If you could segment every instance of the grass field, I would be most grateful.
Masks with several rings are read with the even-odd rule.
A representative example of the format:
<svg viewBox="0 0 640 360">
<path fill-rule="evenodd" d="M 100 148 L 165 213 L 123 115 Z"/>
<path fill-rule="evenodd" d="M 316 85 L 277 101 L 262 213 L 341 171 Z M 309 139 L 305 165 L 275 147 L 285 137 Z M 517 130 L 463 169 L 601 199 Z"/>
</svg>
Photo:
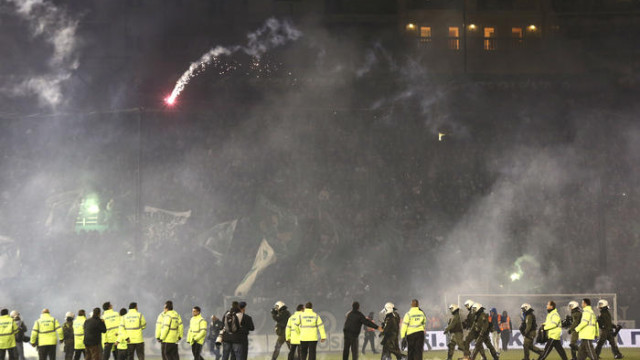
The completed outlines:
<svg viewBox="0 0 640 360">
<path fill-rule="evenodd" d="M 640 360 L 640 348 L 621 348 L 621 351 L 624 356 L 624 359 L 631 360 Z M 445 360 L 447 356 L 446 351 L 428 351 L 423 354 L 423 360 Z M 512 350 L 501 353 L 500 358 L 502 360 L 520 360 L 523 358 L 523 354 L 522 350 Z M 326 352 L 317 354 L 317 360 L 342 360 L 342 354 L 337 352 Z M 360 354 L 359 360 L 379 360 L 381 355 L 368 353 L 365 355 Z M 603 348 L 601 359 L 606 360 L 613 360 L 613 356 L 609 348 Z M 272 358 L 268 353 L 263 355 L 253 356 L 248 357 L 251 360 L 269 360 Z M 553 360 L 560 360 L 560 358 L 555 351 L 546 359 Z M 462 352 L 456 351 L 453 358 L 457 360 L 457 359 L 462 357 Z M 281 360 L 286 360 L 282 353 L 279 358 Z M 537 356 L 533 355 L 531 359 L 533 360 L 537 359 Z M 571 354 L 565 349 L 569 358 Z M 209 357 L 205 356 L 205 360 L 211 360 Z"/>
</svg>

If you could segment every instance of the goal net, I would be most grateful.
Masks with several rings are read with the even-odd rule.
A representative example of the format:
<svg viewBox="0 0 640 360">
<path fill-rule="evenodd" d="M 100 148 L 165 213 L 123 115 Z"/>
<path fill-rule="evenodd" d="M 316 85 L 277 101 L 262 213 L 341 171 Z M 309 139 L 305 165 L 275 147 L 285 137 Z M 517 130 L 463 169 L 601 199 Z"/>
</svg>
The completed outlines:
<svg viewBox="0 0 640 360">
<path fill-rule="evenodd" d="M 585 294 L 458 294 L 457 300 L 460 307 L 463 307 L 464 302 L 469 299 L 474 301 L 483 305 L 487 312 L 492 308 L 496 308 L 499 315 L 506 310 L 511 318 L 515 329 L 519 326 L 519 320 L 521 313 L 520 307 L 524 303 L 529 303 L 537 314 L 538 319 L 546 313 L 546 305 L 548 301 L 555 301 L 559 313 L 563 319 L 571 313 L 567 304 L 571 301 L 577 301 L 580 305 L 583 298 L 591 299 L 591 303 L 595 313 L 598 314 L 597 305 L 598 301 L 603 299 L 608 301 L 614 324 L 618 322 L 617 309 L 617 294 L 611 293 L 587 293 Z"/>
</svg>

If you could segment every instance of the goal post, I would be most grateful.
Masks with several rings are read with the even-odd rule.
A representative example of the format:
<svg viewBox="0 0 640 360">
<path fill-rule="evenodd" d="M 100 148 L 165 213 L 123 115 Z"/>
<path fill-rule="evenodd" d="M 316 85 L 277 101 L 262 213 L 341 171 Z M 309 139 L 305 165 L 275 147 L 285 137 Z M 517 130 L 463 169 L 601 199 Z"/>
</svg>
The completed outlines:
<svg viewBox="0 0 640 360">
<path fill-rule="evenodd" d="M 576 301 L 580 304 L 583 298 L 591 299 L 592 306 L 597 314 L 597 304 L 600 299 L 608 300 L 614 323 L 618 323 L 617 305 L 617 294 L 613 293 L 587 293 L 565 294 L 468 294 L 462 293 L 457 296 L 458 305 L 462 307 L 464 302 L 468 299 L 481 304 L 487 311 L 492 308 L 496 308 L 500 315 L 504 309 L 511 315 L 521 313 L 520 306 L 524 303 L 529 303 L 539 316 L 546 313 L 546 303 L 551 300 L 555 302 L 559 312 L 563 318 L 570 313 L 567 304 L 571 301 Z"/>
</svg>

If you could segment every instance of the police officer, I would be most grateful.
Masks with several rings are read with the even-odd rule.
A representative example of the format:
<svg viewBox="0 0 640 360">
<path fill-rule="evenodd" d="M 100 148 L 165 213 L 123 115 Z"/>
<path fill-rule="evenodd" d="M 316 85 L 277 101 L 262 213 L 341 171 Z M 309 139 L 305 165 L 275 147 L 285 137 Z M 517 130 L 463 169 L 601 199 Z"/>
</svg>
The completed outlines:
<svg viewBox="0 0 640 360">
<path fill-rule="evenodd" d="M 178 349 L 177 342 L 183 337 L 183 323 L 181 317 L 173 308 L 173 304 L 171 300 L 165 301 L 165 314 L 163 318 L 163 323 L 160 335 L 160 339 L 164 347 L 164 358 L 168 360 L 179 360 Z"/>
<path fill-rule="evenodd" d="M 74 348 L 74 360 L 79 360 L 82 355 L 86 358 L 86 350 L 84 342 L 84 324 L 86 321 L 86 315 L 85 310 L 82 309 L 78 311 L 78 316 L 73 322 Z"/>
<path fill-rule="evenodd" d="M 8 309 L 2 309 L 0 312 L 0 360 L 5 360 L 5 353 L 8 353 L 9 360 L 17 360 L 17 353 L 16 346 L 15 335 L 18 331 L 18 327 L 16 323 L 13 318 L 9 316 L 9 312 Z"/>
<path fill-rule="evenodd" d="M 485 359 L 484 350 L 482 346 L 478 348 L 477 342 L 481 342 L 488 349 L 492 356 L 494 360 L 498 360 L 498 354 L 491 341 L 489 334 L 492 329 L 492 325 L 489 319 L 488 314 L 484 312 L 484 308 L 480 303 L 475 303 L 472 309 L 475 316 L 474 323 L 474 331 L 477 335 L 476 340 L 476 348 L 480 352 L 483 359 Z M 476 358 L 473 355 L 472 358 Z"/>
<path fill-rule="evenodd" d="M 192 353 L 194 357 L 194 360 L 204 360 L 201 355 L 202 347 L 204 343 L 206 337 L 207 327 L 207 322 L 201 315 L 201 310 L 199 306 L 194 306 L 192 310 L 192 317 L 190 321 L 188 332 L 187 341 L 192 347 Z"/>
<path fill-rule="evenodd" d="M 426 317 L 423 311 L 419 309 L 419 303 L 417 299 L 413 299 L 411 303 L 411 309 L 404 315 L 401 330 L 401 335 L 403 346 L 406 343 L 408 350 L 407 360 L 422 360 L 423 349 L 424 347 L 425 336 Z"/>
<path fill-rule="evenodd" d="M 611 315 L 609 311 L 609 305 L 607 300 L 601 299 L 598 303 L 598 307 L 600 311 L 600 315 L 598 319 L 598 324 L 601 331 L 599 339 L 595 350 L 597 355 L 600 356 L 601 351 L 604 344 L 608 341 L 610 344 L 612 352 L 614 355 L 614 359 L 622 359 L 623 356 L 619 350 L 617 344 L 617 340 L 614 334 L 612 320 Z"/>
<path fill-rule="evenodd" d="M 51 360 L 55 360 L 56 356 L 56 347 L 57 341 L 63 339 L 62 329 L 58 321 L 50 315 L 49 309 L 44 308 L 40 317 L 40 318 L 35 321 L 30 340 L 31 345 L 38 347 L 38 352 L 39 360 L 45 360 L 48 358 Z"/>
<path fill-rule="evenodd" d="M 592 360 L 598 360 L 599 358 L 593 347 L 592 342 L 598 335 L 597 319 L 591 307 L 591 303 L 590 299 L 586 298 L 582 300 L 582 306 L 583 310 L 580 324 L 574 330 L 578 332 L 581 342 L 578 351 L 578 360 L 584 360 L 587 356 Z"/>
<path fill-rule="evenodd" d="M 102 305 L 103 311 L 102 318 L 105 324 L 107 330 L 104 336 L 104 345 L 103 349 L 102 360 L 109 360 L 111 352 L 114 350 L 113 346 L 117 339 L 117 335 L 119 327 L 121 320 L 119 313 L 113 310 L 113 305 L 107 301 Z M 116 354 L 114 351 L 114 359 L 116 358 Z"/>
<path fill-rule="evenodd" d="M 524 360 L 530 360 L 530 350 L 539 355 L 542 354 L 542 350 L 538 348 L 534 345 L 534 339 L 536 335 L 537 326 L 536 319 L 535 315 L 533 314 L 534 310 L 529 303 L 523 303 L 521 306 L 524 318 L 520 328 L 521 333 L 524 338 L 523 345 L 524 356 Z"/>
<path fill-rule="evenodd" d="M 400 333 L 400 317 L 393 303 L 387 301 L 382 311 L 385 315 L 383 322 L 381 336 L 383 336 L 382 347 L 381 360 L 390 360 L 392 354 L 396 356 L 396 360 L 401 360 L 404 356 L 400 349 L 398 341 L 398 336 Z"/>
<path fill-rule="evenodd" d="M 271 315 L 273 319 L 276 323 L 275 330 L 277 337 L 274 350 L 272 356 L 272 360 L 276 360 L 279 355 L 281 346 L 286 342 L 286 329 L 288 321 L 291 316 L 291 314 L 283 301 L 277 301 L 271 311 Z M 290 346 L 287 342 L 288 348 Z"/>
<path fill-rule="evenodd" d="M 300 336 L 299 331 L 296 331 L 295 332 L 293 322 L 301 316 L 304 310 L 304 304 L 299 304 L 296 308 L 296 312 L 288 318 L 287 326 L 285 330 L 285 339 L 289 345 L 289 349 L 288 360 L 300 359 Z"/>
<path fill-rule="evenodd" d="M 556 307 L 556 303 L 553 301 L 548 301 L 546 308 L 548 313 L 542 328 L 547 332 L 548 339 L 542 354 L 537 360 L 543 360 L 547 358 L 554 347 L 562 359 L 563 360 L 567 360 L 566 353 L 562 346 L 562 342 L 561 337 L 562 333 L 562 329 L 561 325 L 562 321 Z"/>
<path fill-rule="evenodd" d="M 65 355 L 65 360 L 72 360 L 74 353 L 74 338 L 73 323 L 75 315 L 71 312 L 67 312 L 65 315 L 66 319 L 65 323 L 62 325 L 63 337 L 63 341 L 64 346 L 63 351 Z"/>
<path fill-rule="evenodd" d="M 582 313 L 580 310 L 580 305 L 575 301 L 571 301 L 567 304 L 571 312 L 571 324 L 567 332 L 570 334 L 570 347 L 572 356 L 572 360 L 576 360 L 577 356 L 578 348 L 578 343 L 579 337 L 578 333 L 575 329 L 581 321 Z"/>
<path fill-rule="evenodd" d="M 447 360 L 451 360 L 456 346 L 464 352 L 463 334 L 463 330 L 460 315 L 460 310 L 457 304 L 452 304 L 449 306 L 449 310 L 452 316 L 449 320 L 448 324 L 444 331 L 444 333 L 449 335 L 449 340 L 447 346 L 448 347 Z"/>
<path fill-rule="evenodd" d="M 307 360 L 307 354 L 309 360 L 316 360 L 316 350 L 318 338 L 318 331 L 320 334 L 320 342 L 326 342 L 326 335 L 324 325 L 322 320 L 313 310 L 313 306 L 311 302 L 306 302 L 304 312 L 293 322 L 294 330 L 299 332 L 300 336 L 300 346 L 301 360 Z"/>
<path fill-rule="evenodd" d="M 469 330 L 464 340 L 463 345 L 463 351 L 466 358 L 470 358 L 470 345 L 473 340 L 477 337 L 477 333 L 472 331 L 475 319 L 473 308 L 474 301 L 470 299 L 465 301 L 464 306 L 468 311 L 467 315 L 465 319 L 462 323 L 463 329 Z"/>
<path fill-rule="evenodd" d="M 122 318 L 121 326 L 126 333 L 126 338 L 129 338 L 128 350 L 128 360 L 133 360 L 135 352 L 139 360 L 145 360 L 143 331 L 146 327 L 146 320 L 142 314 L 138 312 L 138 307 L 136 302 L 129 303 L 129 311 Z"/>
</svg>

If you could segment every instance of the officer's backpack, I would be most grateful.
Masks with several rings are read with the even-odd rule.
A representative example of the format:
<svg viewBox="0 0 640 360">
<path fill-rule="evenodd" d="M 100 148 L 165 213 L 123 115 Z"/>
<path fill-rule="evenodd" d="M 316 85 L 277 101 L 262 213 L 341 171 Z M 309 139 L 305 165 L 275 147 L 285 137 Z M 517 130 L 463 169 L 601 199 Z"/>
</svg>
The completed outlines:
<svg viewBox="0 0 640 360">
<path fill-rule="evenodd" d="M 235 312 L 230 312 L 230 311 L 226 313 L 224 320 L 224 327 L 225 333 L 232 334 L 237 332 L 240 326 L 239 323 L 238 319 Z"/>
</svg>

